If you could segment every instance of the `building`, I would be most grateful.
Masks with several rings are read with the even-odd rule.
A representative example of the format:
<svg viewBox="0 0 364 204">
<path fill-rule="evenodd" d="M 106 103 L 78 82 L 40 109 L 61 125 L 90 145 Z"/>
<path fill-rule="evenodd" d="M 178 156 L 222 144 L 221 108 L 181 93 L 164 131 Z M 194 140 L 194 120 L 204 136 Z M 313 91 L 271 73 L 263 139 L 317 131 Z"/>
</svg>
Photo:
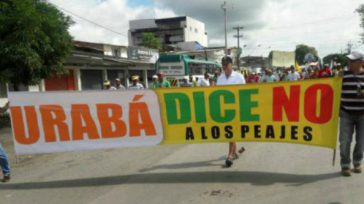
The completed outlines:
<svg viewBox="0 0 364 204">
<path fill-rule="evenodd" d="M 158 51 L 156 50 L 140 47 L 128 47 L 124 46 L 107 44 L 78 41 L 74 41 L 74 49 L 69 57 L 65 61 L 64 65 L 66 73 L 62 75 L 55 75 L 41 81 L 40 85 L 28 86 L 19 85 L 19 91 L 54 91 L 67 90 L 71 91 L 92 90 L 101 90 L 103 87 L 103 81 L 107 79 L 113 82 L 116 78 L 120 79 L 123 85 L 127 87 L 130 83 L 131 76 L 135 75 L 139 75 L 142 82 L 147 89 L 152 80 L 152 77 L 155 73 L 155 64 L 159 57 Z M 7 100 L 7 95 L 8 91 L 13 91 L 13 84 L 0 84 L 0 105 L 4 105 Z"/>
<path fill-rule="evenodd" d="M 176 51 L 171 54 L 182 54 L 189 55 L 192 59 L 201 60 L 211 61 L 219 64 L 221 63 L 221 59 L 225 56 L 225 47 L 208 47 L 210 48 L 198 49 L 194 50 Z M 237 55 L 238 49 L 234 47 L 228 49 L 228 56 L 232 57 L 233 61 L 233 68 L 234 70 L 238 70 L 237 59 Z"/>
<path fill-rule="evenodd" d="M 269 54 L 269 65 L 272 67 L 290 67 L 291 65 L 295 65 L 295 52 L 293 51 L 271 51 Z"/>
<path fill-rule="evenodd" d="M 107 44 L 76 41 L 74 42 L 75 48 L 70 57 L 68 57 L 64 65 L 68 73 L 61 76 L 54 76 L 44 80 L 44 91 L 63 90 L 101 90 L 103 87 L 103 80 L 109 80 L 113 83 L 117 77 L 126 88 L 130 83 L 130 78 L 134 75 L 139 75 L 142 82 L 147 89 L 155 70 L 155 63 L 157 60 L 159 55 L 157 50 L 135 47 L 130 47 Z"/>
<path fill-rule="evenodd" d="M 199 21 L 187 16 L 182 16 L 184 17 L 179 17 L 159 19 L 149 19 L 133 20 L 129 22 L 129 46 L 142 46 L 143 33 L 148 32 L 155 34 L 161 41 L 162 45 L 173 46 L 179 43 L 184 42 L 197 42 L 204 47 L 208 47 L 208 40 L 207 33 L 205 29 L 205 24 Z"/>
<path fill-rule="evenodd" d="M 242 65 L 243 69 L 245 69 L 249 71 L 253 71 L 259 73 L 260 73 L 262 69 L 264 69 L 268 67 L 268 59 L 267 57 L 257 56 L 246 56 L 241 58 L 240 58 Z"/>
</svg>

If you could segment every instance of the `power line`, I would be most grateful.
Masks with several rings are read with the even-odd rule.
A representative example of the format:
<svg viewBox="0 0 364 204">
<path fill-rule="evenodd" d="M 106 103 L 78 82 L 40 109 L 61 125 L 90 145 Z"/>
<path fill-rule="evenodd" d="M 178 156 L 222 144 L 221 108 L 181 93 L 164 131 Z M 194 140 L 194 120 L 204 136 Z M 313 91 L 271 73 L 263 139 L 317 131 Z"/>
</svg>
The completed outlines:
<svg viewBox="0 0 364 204">
<path fill-rule="evenodd" d="M 283 26 L 269 27 L 268 30 L 274 30 L 285 29 L 289 29 L 295 27 L 301 27 L 305 25 L 322 25 L 321 23 L 325 22 L 334 23 L 334 22 L 336 23 L 337 22 L 332 20 L 337 19 L 345 20 L 345 18 L 352 17 L 355 15 L 351 14 L 349 15 L 345 15 L 337 16 L 329 18 L 321 19 L 314 21 L 310 21 L 302 22 L 298 24 L 284 25 Z"/>
<path fill-rule="evenodd" d="M 107 27 L 90 20 L 83 17 L 77 14 L 75 14 L 75 13 L 61 7 L 53 3 L 52 3 L 48 2 L 53 5 L 59 9 L 70 14 L 79 18 L 92 24 L 107 30 L 114 33 L 122 36 L 128 38 L 128 36 L 117 31 L 111 29 Z"/>
</svg>

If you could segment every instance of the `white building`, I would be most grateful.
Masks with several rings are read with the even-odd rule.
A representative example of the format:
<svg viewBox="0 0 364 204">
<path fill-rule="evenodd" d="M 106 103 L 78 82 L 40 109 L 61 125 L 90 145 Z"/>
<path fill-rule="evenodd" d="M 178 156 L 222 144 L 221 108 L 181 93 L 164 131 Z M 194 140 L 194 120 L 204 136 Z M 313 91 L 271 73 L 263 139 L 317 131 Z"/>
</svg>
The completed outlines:
<svg viewBox="0 0 364 204">
<path fill-rule="evenodd" d="M 71 54 L 65 61 L 64 66 L 67 71 L 67 74 L 54 76 L 50 76 L 49 78 L 42 80 L 39 85 L 27 86 L 19 85 L 19 91 L 28 91 L 32 92 L 45 91 L 54 91 L 67 90 L 71 91 L 94 90 L 102 90 L 104 80 L 110 80 L 113 84 L 116 78 L 119 78 L 124 86 L 129 86 L 131 76 L 135 75 L 139 75 L 142 82 L 147 89 L 152 80 L 152 77 L 155 73 L 155 64 L 159 57 L 158 49 L 156 50 L 140 47 L 129 47 L 117 45 L 78 41 L 74 41 L 74 49 Z M 13 85 L 11 84 L 0 83 L 0 106 L 2 106 L 8 101 L 7 94 L 10 91 L 14 91 Z"/>
<path fill-rule="evenodd" d="M 163 45 L 175 45 L 181 42 L 189 42 L 194 41 L 198 42 L 201 46 L 207 47 L 208 45 L 207 33 L 205 29 L 205 24 L 199 21 L 187 16 L 179 17 L 160 19 L 151 19 L 133 20 L 129 22 L 129 46 L 141 46 L 142 42 L 142 37 L 143 33 L 147 32 L 154 33 L 161 41 Z"/>
</svg>

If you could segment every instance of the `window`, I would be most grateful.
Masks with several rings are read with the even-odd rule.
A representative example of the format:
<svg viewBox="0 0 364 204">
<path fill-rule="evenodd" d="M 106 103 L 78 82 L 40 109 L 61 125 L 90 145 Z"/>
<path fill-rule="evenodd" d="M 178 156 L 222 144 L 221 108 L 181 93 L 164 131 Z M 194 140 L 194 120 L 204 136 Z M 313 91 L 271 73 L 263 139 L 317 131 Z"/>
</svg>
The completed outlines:
<svg viewBox="0 0 364 204">
<path fill-rule="evenodd" d="M 107 70 L 107 77 L 109 81 L 113 84 L 115 83 L 115 79 L 118 78 L 120 79 L 121 83 L 121 84 L 126 85 L 124 84 L 125 80 L 125 74 L 124 70 Z"/>
<path fill-rule="evenodd" d="M 196 27 L 195 29 L 195 33 L 198 33 L 198 29 Z"/>
<path fill-rule="evenodd" d="M 181 66 L 171 66 L 171 69 L 174 70 L 179 70 L 184 68 Z"/>
<path fill-rule="evenodd" d="M 169 67 L 167 66 L 161 66 L 160 65 L 159 70 L 169 70 Z"/>
<path fill-rule="evenodd" d="M 103 83 L 102 70 L 82 70 L 80 71 L 81 77 L 81 84 L 82 90 L 101 90 L 103 87 Z"/>
<path fill-rule="evenodd" d="M 113 56 L 118 57 L 120 57 L 120 53 L 119 49 L 113 49 Z"/>
<path fill-rule="evenodd" d="M 189 63 L 188 66 L 189 66 L 190 74 L 195 75 L 202 75 L 206 72 L 212 74 L 217 70 L 217 66 L 216 68 L 213 64 L 194 63 Z"/>
</svg>

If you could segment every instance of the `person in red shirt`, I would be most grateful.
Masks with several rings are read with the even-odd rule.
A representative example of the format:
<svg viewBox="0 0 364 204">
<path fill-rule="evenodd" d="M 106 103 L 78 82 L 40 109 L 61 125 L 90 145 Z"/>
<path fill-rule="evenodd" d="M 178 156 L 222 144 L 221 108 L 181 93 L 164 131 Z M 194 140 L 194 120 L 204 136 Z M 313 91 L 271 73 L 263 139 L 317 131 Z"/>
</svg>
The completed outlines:
<svg viewBox="0 0 364 204">
<path fill-rule="evenodd" d="M 312 66 L 311 69 L 313 70 L 310 75 L 310 79 L 312 79 L 319 78 L 320 74 L 319 76 L 319 68 L 316 66 Z"/>
<path fill-rule="evenodd" d="M 257 72 L 251 72 L 250 74 L 249 72 L 247 79 L 247 83 L 258 83 L 259 81 L 259 76 L 255 73 Z"/>
<path fill-rule="evenodd" d="M 329 66 L 327 65 L 323 65 L 325 66 L 321 69 L 320 69 L 319 73 L 319 77 L 322 78 L 327 77 L 331 77 L 331 71 Z"/>
</svg>

